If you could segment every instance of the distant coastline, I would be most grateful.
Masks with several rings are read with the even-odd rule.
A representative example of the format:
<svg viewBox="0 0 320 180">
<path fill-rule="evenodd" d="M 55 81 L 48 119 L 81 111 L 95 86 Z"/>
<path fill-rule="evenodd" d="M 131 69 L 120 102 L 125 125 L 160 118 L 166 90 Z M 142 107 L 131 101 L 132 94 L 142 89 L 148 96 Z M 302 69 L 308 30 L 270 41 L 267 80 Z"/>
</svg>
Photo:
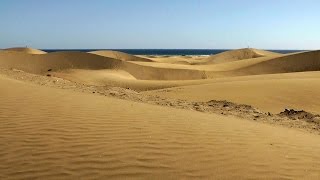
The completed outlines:
<svg viewBox="0 0 320 180">
<path fill-rule="evenodd" d="M 137 55 L 157 55 L 161 56 L 170 55 L 176 55 L 193 56 L 197 55 L 198 56 L 202 55 L 203 56 L 212 55 L 216 54 L 230 50 L 231 49 L 40 49 L 46 52 L 67 51 L 76 51 L 87 52 L 99 50 L 110 50 L 119 51 L 130 54 Z M 300 52 L 304 50 L 269 50 L 269 51 L 286 54 L 289 53 Z"/>
</svg>

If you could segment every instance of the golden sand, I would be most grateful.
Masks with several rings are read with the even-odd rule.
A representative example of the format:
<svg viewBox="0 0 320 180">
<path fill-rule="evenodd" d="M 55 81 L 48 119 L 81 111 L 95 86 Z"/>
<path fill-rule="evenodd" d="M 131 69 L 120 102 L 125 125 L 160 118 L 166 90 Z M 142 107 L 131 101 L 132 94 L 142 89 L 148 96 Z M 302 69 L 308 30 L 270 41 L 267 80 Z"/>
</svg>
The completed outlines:
<svg viewBox="0 0 320 180">
<path fill-rule="evenodd" d="M 291 54 L 286 55 L 251 49 L 246 49 L 228 52 L 212 57 L 138 57 L 118 52 L 101 51 L 88 53 L 76 52 L 32 53 L 26 48 L 18 51 L 4 50 L 0 52 L 0 179 L 148 179 L 250 179 L 320 179 L 320 118 L 316 114 L 320 113 L 320 100 L 318 94 L 320 87 L 320 52 L 316 51 Z M 293 108 L 302 112 L 294 111 L 278 114 L 286 108 Z"/>
</svg>

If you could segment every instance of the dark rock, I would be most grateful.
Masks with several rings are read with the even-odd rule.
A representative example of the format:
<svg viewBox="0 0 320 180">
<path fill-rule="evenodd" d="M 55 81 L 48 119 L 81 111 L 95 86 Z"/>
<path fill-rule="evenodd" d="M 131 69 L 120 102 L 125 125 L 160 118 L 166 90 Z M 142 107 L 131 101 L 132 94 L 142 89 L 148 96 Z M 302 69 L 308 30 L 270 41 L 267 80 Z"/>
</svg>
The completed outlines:
<svg viewBox="0 0 320 180">
<path fill-rule="evenodd" d="M 278 115 L 283 116 L 285 116 L 290 118 L 291 119 L 312 119 L 316 116 L 308 112 L 302 110 L 298 111 L 293 109 L 286 109 Z"/>
</svg>

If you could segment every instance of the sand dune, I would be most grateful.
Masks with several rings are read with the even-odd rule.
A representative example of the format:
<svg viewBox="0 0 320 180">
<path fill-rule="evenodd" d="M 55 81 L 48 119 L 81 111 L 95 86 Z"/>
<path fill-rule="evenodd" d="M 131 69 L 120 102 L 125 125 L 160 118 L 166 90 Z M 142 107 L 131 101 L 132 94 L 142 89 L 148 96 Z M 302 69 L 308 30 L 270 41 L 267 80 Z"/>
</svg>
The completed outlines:
<svg viewBox="0 0 320 180">
<path fill-rule="evenodd" d="M 144 80 L 185 80 L 206 79 L 206 74 L 204 71 L 192 69 L 176 69 L 169 66 L 157 67 L 141 64 L 136 63 L 138 62 L 130 63 L 125 63 L 125 68 L 129 73 L 133 74 L 136 78 Z"/>
<path fill-rule="evenodd" d="M 140 91 L 168 88 L 180 86 L 208 84 L 217 82 L 217 78 L 226 77 L 245 76 L 259 74 L 264 74 L 287 73 L 299 71 L 310 71 L 318 70 L 320 66 L 319 51 L 306 52 L 287 55 L 277 55 L 264 51 L 253 49 L 242 49 L 223 53 L 225 54 L 235 54 L 249 50 L 266 57 L 260 57 L 224 63 L 205 65 L 190 65 L 172 64 L 160 61 L 156 62 L 147 62 L 129 61 L 133 57 L 123 53 L 103 51 L 98 51 L 90 53 L 76 52 L 58 52 L 38 55 L 28 54 L 11 51 L 0 51 L 0 65 L 5 68 L 12 69 L 17 69 L 32 73 L 47 75 L 48 74 L 67 79 L 73 81 L 92 85 L 125 87 Z M 91 53 L 111 54 L 121 59 L 116 59 Z M 232 96 L 220 96 L 219 99 L 223 98 L 227 99 Z M 268 75 L 261 79 L 269 79 Z M 310 110 L 317 111 L 317 107 Z M 251 104 L 250 100 L 244 103 Z M 212 78 L 214 80 L 203 80 Z M 276 87 L 271 85 L 271 89 Z M 280 105 L 276 110 L 279 111 Z M 113 53 L 120 54 L 117 56 Z M 257 105 L 257 103 L 252 104 Z"/>
<path fill-rule="evenodd" d="M 14 52 L 10 52 L 2 51 L 0 54 L 0 63 L 1 67 L 9 68 L 13 68 L 21 70 L 32 73 L 42 74 L 48 72 L 48 70 L 53 71 L 58 71 L 68 69 L 107 69 L 116 68 L 121 66 L 122 61 L 114 59 L 86 53 L 80 52 L 57 52 L 39 55 L 27 54 L 18 53 Z"/>
<path fill-rule="evenodd" d="M 37 55 L 14 52 L 15 51 L 0 51 L 0 65 L 6 68 L 17 69 L 32 73 L 45 74 L 49 71 L 56 72 L 57 77 L 62 74 L 66 77 L 72 77 L 72 74 L 68 75 L 66 73 L 75 71 L 68 71 L 77 69 L 84 70 L 101 70 L 108 69 L 117 71 L 108 71 L 113 73 L 108 73 L 113 81 L 122 81 L 122 78 L 115 79 L 112 77 L 119 77 L 117 74 L 120 70 L 135 78 L 135 82 L 121 82 L 121 84 L 129 83 L 131 87 L 139 80 L 156 80 L 161 84 L 167 80 L 190 80 L 213 79 L 231 76 L 240 76 L 262 74 L 288 73 L 293 72 L 314 71 L 319 70 L 320 64 L 320 55 L 319 51 L 306 52 L 287 55 L 277 55 L 273 53 L 265 51 L 253 49 L 242 49 L 229 52 L 222 53 L 216 57 L 234 57 L 233 55 L 241 54 L 236 58 L 241 58 L 245 56 L 251 56 L 249 52 L 258 54 L 265 57 L 259 57 L 224 63 L 205 65 L 172 64 L 167 62 L 141 62 L 139 58 L 123 53 L 108 51 L 98 51 L 90 53 L 78 52 L 59 52 Z M 191 85 L 191 82 L 173 83 L 168 83 L 169 84 Z M 100 73 L 94 74 L 90 73 L 96 80 Z M 75 77 L 82 82 L 81 77 L 86 78 L 85 76 Z M 139 85 L 139 89 L 149 89 L 149 87 L 143 88 Z M 158 87 L 172 87 L 174 86 L 164 86 L 156 86 Z M 112 56 L 115 58 L 105 57 L 108 55 Z M 111 81 L 106 81 L 106 85 Z M 194 84 L 204 84 L 202 82 Z M 149 83 L 141 83 L 146 85 Z M 203 62 L 203 59 L 198 60 Z M 104 74 L 100 79 L 105 76 Z"/>
<path fill-rule="evenodd" d="M 320 51 L 313 51 L 283 55 L 254 49 L 244 49 L 227 52 L 207 58 L 201 57 L 138 57 L 119 52 L 101 51 L 87 53 L 81 52 L 65 52 L 43 53 L 34 49 L 16 48 L 12 50 L 0 50 L 0 179 L 111 179 L 156 179 L 213 179 L 320 179 L 320 136 L 309 132 L 319 133 L 320 125 L 320 116 L 304 113 L 301 118 L 293 120 L 296 116 L 284 117 L 277 114 L 287 108 L 300 109 L 320 115 Z M 312 119 L 302 119 L 311 115 Z"/>
<path fill-rule="evenodd" d="M 132 70 L 133 73 L 131 74 L 126 71 L 122 70 L 114 70 L 110 69 L 98 70 L 92 70 L 76 69 L 51 73 L 53 76 L 58 77 L 72 81 L 86 84 L 90 85 L 101 86 L 112 86 L 116 87 L 129 88 L 138 91 L 144 91 L 151 90 L 168 88 L 181 86 L 201 84 L 209 83 L 211 81 L 205 80 L 154 80 L 157 79 L 165 79 L 158 75 L 167 71 L 158 71 L 152 72 L 147 67 L 147 71 L 144 71 L 139 74 L 141 76 L 137 76 L 139 67 L 137 67 L 136 71 Z M 173 73 L 166 75 L 171 79 L 178 79 L 174 76 L 178 74 L 174 70 Z M 137 79 L 136 77 L 140 77 L 142 79 Z M 148 78 L 150 80 L 142 80 Z M 134 74 L 135 76 L 131 75 Z"/>
<path fill-rule="evenodd" d="M 254 64 L 244 68 L 240 68 L 239 70 L 235 71 L 235 73 L 244 74 L 267 74 L 284 73 L 297 72 L 312 71 L 316 71 L 320 70 L 320 51 L 309 51 L 311 52 L 306 52 L 291 54 L 284 56 L 271 59 L 267 61 L 260 62 L 256 64 Z"/>
<path fill-rule="evenodd" d="M 117 51 L 103 50 L 99 50 L 101 51 L 95 51 L 89 52 L 89 53 L 98 55 L 108 57 L 125 61 L 135 61 L 148 62 L 152 62 L 152 60 L 145 58 L 140 57 L 131 55 L 129 54 Z"/>
<path fill-rule="evenodd" d="M 4 51 L 8 51 L 19 52 L 31 54 L 46 54 L 46 52 L 36 49 L 23 47 L 15 47 L 17 48 L 12 48 L 4 49 Z"/>
<path fill-rule="evenodd" d="M 39 55 L 27 54 L 8 51 L 0 51 L 0 65 L 5 68 L 9 68 L 22 70 L 27 72 L 41 74 L 46 74 L 48 70 L 53 71 L 59 71 L 73 69 L 85 69 L 89 70 L 110 69 L 121 69 L 126 71 L 136 78 L 144 80 L 176 80 L 197 79 L 201 79 L 205 78 L 204 72 L 196 70 L 183 70 L 168 68 L 156 68 L 148 66 L 144 66 L 137 64 L 120 60 L 89 53 L 79 52 L 57 52 Z"/>
<path fill-rule="evenodd" d="M 275 56 L 271 56 L 248 59 L 244 60 L 218 64 L 216 65 L 196 66 L 198 70 L 205 70 L 208 78 L 222 77 L 235 76 L 254 75 L 265 74 L 275 74 L 286 73 L 299 72 L 314 71 L 318 71 L 320 67 L 320 51 L 311 51 L 307 52 L 302 52 L 283 55 Z"/>
<path fill-rule="evenodd" d="M 128 72 L 134 76 L 138 79 L 145 80 L 184 80 L 201 79 L 205 79 L 205 73 L 196 69 L 195 70 L 191 69 L 183 69 L 183 70 L 171 68 L 167 66 L 161 67 L 162 68 L 157 67 L 155 68 L 151 66 L 142 64 L 139 64 L 127 62 L 125 63 L 124 64 L 123 69 Z M 125 53 L 113 51 L 92 51 L 94 52 L 90 52 L 90 53 L 121 60 L 126 61 L 143 62 L 147 62 L 153 64 L 153 60 L 143 57 L 133 56 Z"/>
<path fill-rule="evenodd" d="M 184 100 L 206 102 L 212 100 L 225 100 L 238 103 L 251 105 L 260 109 L 266 112 L 278 113 L 282 111 L 286 108 L 301 109 L 319 114 L 320 114 L 320 98 L 319 94 L 320 86 L 320 72 L 306 72 L 302 73 L 293 73 L 269 75 L 247 76 L 228 78 L 224 78 L 208 81 L 204 84 L 187 86 L 163 90 L 144 92 L 147 94 L 156 94 L 162 97 L 169 98 L 183 99 Z"/>
<path fill-rule="evenodd" d="M 139 56 L 142 57 L 147 58 L 153 60 L 155 62 L 167 63 L 174 64 L 180 64 L 189 65 L 198 64 L 202 62 L 206 62 L 206 57 L 200 56 L 151 56 L 153 57 L 147 56 Z"/>
<path fill-rule="evenodd" d="M 222 59 L 227 60 L 226 63 L 203 65 L 198 65 L 178 64 L 169 60 L 166 62 L 161 60 L 157 62 L 146 62 L 147 59 L 128 55 L 123 53 L 104 51 L 98 51 L 89 53 L 77 52 L 60 52 L 45 54 L 38 56 L 10 51 L 0 51 L 0 65 L 7 68 L 15 68 L 34 73 L 44 73 L 50 69 L 57 71 L 69 69 L 87 69 L 91 70 L 104 69 L 120 69 L 126 71 L 137 79 L 146 80 L 190 80 L 246 75 L 284 73 L 310 71 L 315 71 L 319 70 L 320 55 L 319 51 L 315 51 L 284 55 L 280 55 L 265 51 L 253 49 L 243 49 L 222 53 L 215 57 L 223 57 Z M 249 52 L 258 54 L 254 59 Z M 244 59 L 237 61 L 231 58 L 241 59 L 246 57 L 250 59 Z M 198 59 L 199 62 L 203 62 L 203 59 Z M 241 56 L 236 56 L 239 52 Z M 192 61 L 196 61 L 194 58 Z"/>
<path fill-rule="evenodd" d="M 144 104 L 70 91 L 37 86 L 14 80 L 4 78 L 0 76 L 0 124 L 0 179 L 27 179 L 61 179 L 98 178 L 102 179 L 121 178 L 148 179 L 152 178 L 177 179 L 201 178 L 208 179 L 214 178 L 227 179 L 243 178 L 262 179 L 320 179 L 320 140 L 319 136 L 287 128 L 277 127 L 230 117 L 162 107 Z"/>
<path fill-rule="evenodd" d="M 212 63 L 216 64 L 219 63 L 223 63 L 241 60 L 248 59 L 256 58 L 260 57 L 273 56 L 278 56 L 279 54 L 273 52 L 255 49 L 249 48 L 244 48 L 246 49 L 241 49 L 228 51 L 214 55 L 210 56 L 207 60 L 206 64 L 210 64 Z"/>
<path fill-rule="evenodd" d="M 238 60 L 226 60 L 226 62 L 216 63 L 208 63 L 208 59 L 210 58 L 199 57 L 197 58 L 195 57 L 190 60 L 190 58 L 182 57 L 184 56 L 176 57 L 177 56 L 169 57 L 163 57 L 151 58 L 156 62 L 134 62 L 134 64 L 138 64 L 144 66 L 149 66 L 159 68 L 182 69 L 191 70 L 206 71 L 206 73 L 210 74 L 212 73 L 219 72 L 222 74 L 226 72 L 232 72 L 232 71 L 247 67 L 258 64 L 262 62 L 272 60 L 279 57 L 286 56 L 288 55 L 274 54 L 276 55 L 269 55 L 253 58 Z M 181 61 L 185 62 L 187 63 L 178 63 Z M 225 52 L 223 53 L 229 53 L 229 51 Z M 158 60 L 155 59 L 160 59 Z"/>
</svg>

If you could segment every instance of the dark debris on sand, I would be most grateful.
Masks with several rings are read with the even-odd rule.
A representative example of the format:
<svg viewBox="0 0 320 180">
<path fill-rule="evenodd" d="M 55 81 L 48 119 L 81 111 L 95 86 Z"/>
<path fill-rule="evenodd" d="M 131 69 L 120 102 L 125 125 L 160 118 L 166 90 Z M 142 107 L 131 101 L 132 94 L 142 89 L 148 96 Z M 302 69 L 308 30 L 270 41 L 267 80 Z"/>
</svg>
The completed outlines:
<svg viewBox="0 0 320 180">
<path fill-rule="evenodd" d="M 305 120 L 311 122 L 319 122 L 320 118 L 320 115 L 315 115 L 311 113 L 307 112 L 303 110 L 286 109 L 283 112 L 279 113 L 279 116 L 283 117 L 287 117 L 293 120 L 298 120 L 296 119 Z"/>
<path fill-rule="evenodd" d="M 30 81 L 37 84 L 42 85 L 65 89 L 71 89 L 78 91 L 102 95 L 102 96 L 106 96 L 138 102 L 171 107 L 174 108 L 193 110 L 206 113 L 211 113 L 220 114 L 227 117 L 229 115 L 251 120 L 272 124 L 281 125 L 292 128 L 298 128 L 312 131 L 320 134 L 320 116 L 302 110 L 286 109 L 282 112 L 278 114 L 273 114 L 269 112 L 264 112 L 252 106 L 243 104 L 239 104 L 226 101 L 212 100 L 205 102 L 191 102 L 186 100 L 166 98 L 155 95 L 147 95 L 127 88 L 99 86 L 86 85 L 84 84 L 73 82 L 52 76 L 50 77 L 31 74 L 22 71 L 12 70 L 8 70 L 0 68 L 0 73 L 19 80 Z"/>
</svg>

